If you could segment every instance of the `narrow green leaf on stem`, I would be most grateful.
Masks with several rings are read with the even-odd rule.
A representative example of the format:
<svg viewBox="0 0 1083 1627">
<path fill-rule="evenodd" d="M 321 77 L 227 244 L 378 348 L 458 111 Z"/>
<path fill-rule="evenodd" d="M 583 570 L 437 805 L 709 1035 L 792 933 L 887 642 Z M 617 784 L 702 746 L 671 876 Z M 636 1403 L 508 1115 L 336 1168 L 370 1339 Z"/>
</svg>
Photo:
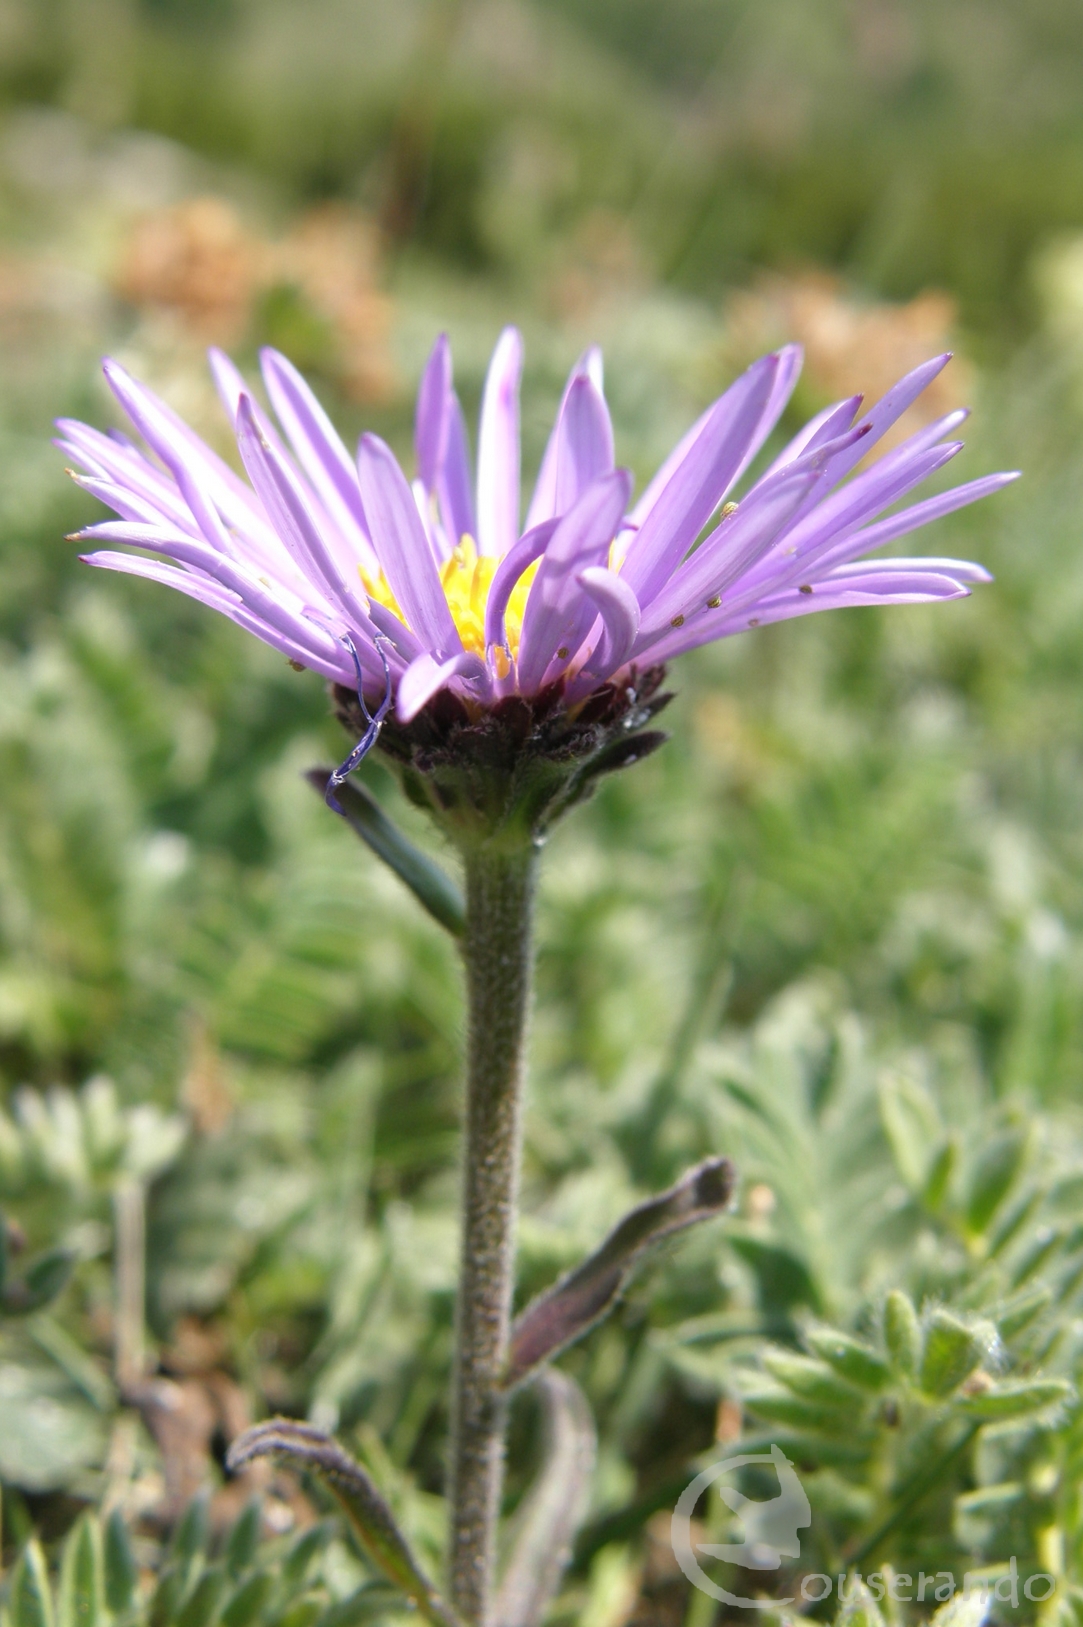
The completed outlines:
<svg viewBox="0 0 1083 1627">
<path fill-rule="evenodd" d="M 929 1315 L 925 1335 L 925 1345 L 919 1373 L 920 1388 L 928 1395 L 943 1399 L 957 1388 L 980 1363 L 991 1341 L 983 1328 L 966 1323 L 941 1306 Z"/>
<path fill-rule="evenodd" d="M 84 1514 L 68 1537 L 62 1558 L 58 1602 L 58 1627 L 97 1627 L 102 1618 L 104 1592 L 100 1529 L 95 1521 Z"/>
<path fill-rule="evenodd" d="M 37 1310 L 57 1297 L 69 1280 L 76 1263 L 76 1256 L 70 1251 L 59 1247 L 44 1252 L 29 1263 L 20 1278 L 9 1277 L 5 1280 L 0 1301 L 3 1310 L 9 1314 L 25 1315 Z"/>
<path fill-rule="evenodd" d="M 516 1320 L 512 1328 L 506 1387 L 514 1388 L 542 1364 L 582 1336 L 610 1311 L 627 1279 L 645 1251 L 673 1233 L 718 1215 L 727 1205 L 733 1188 L 734 1169 L 727 1157 L 710 1158 L 686 1173 L 673 1187 L 637 1206 L 623 1219 L 595 1253 L 529 1304 Z"/>
<path fill-rule="evenodd" d="M 170 1549 L 170 1558 L 181 1567 L 191 1567 L 205 1552 L 209 1537 L 209 1495 L 202 1491 L 191 1499 L 175 1531 Z"/>
<path fill-rule="evenodd" d="M 138 1574 L 125 1523 L 119 1509 L 115 1509 L 107 1520 L 104 1536 L 104 1589 L 106 1603 L 110 1612 L 116 1617 L 128 1610 L 134 1600 Z"/>
<path fill-rule="evenodd" d="M 203 1571 L 195 1585 L 175 1615 L 173 1627 L 208 1627 L 215 1618 L 227 1586 L 228 1578 L 222 1566 L 216 1565 Z"/>
<path fill-rule="evenodd" d="M 517 1517 L 518 1529 L 499 1589 L 494 1612 L 495 1627 L 538 1627 L 558 1589 L 571 1555 L 573 1541 L 588 1504 L 597 1443 L 595 1429 L 587 1401 L 574 1381 L 561 1371 L 546 1370 L 537 1377 L 536 1384 L 545 1406 L 547 1440 L 544 1459 L 535 1483 Z"/>
<path fill-rule="evenodd" d="M 52 1594 L 44 1555 L 37 1539 L 28 1543 L 21 1556 L 11 1581 L 8 1599 L 8 1605 L 11 1627 L 54 1627 L 55 1619 Z"/>
<path fill-rule="evenodd" d="M 897 1289 L 889 1292 L 885 1301 L 883 1317 L 884 1340 L 892 1363 L 897 1373 L 908 1380 L 915 1377 L 922 1359 L 923 1337 L 916 1309 L 905 1291 Z"/>
<path fill-rule="evenodd" d="M 1007 1341 L 1016 1337 L 1028 1327 L 1054 1300 L 1053 1290 L 1047 1284 L 1039 1284 L 1014 1296 L 1002 1305 L 996 1316 L 997 1327 L 1002 1340 Z"/>
<path fill-rule="evenodd" d="M 249 1627 L 263 1612 L 275 1588 L 275 1578 L 270 1572 L 257 1570 L 238 1586 L 223 1606 L 219 1619 L 223 1627 Z"/>
<path fill-rule="evenodd" d="M 436 863 L 410 842 L 386 815 L 374 797 L 361 785 L 347 781 L 335 792 L 347 821 L 355 832 L 413 893 L 429 914 L 454 936 L 462 937 L 465 923 L 465 905 L 459 888 Z M 308 771 L 306 779 L 323 796 L 331 771 L 323 767 Z"/>
<path fill-rule="evenodd" d="M 252 1563 L 257 1553 L 261 1526 L 261 1504 L 259 1498 L 253 1498 L 247 1504 L 230 1531 L 225 1551 L 225 1563 L 230 1576 L 237 1579 Z"/>
<path fill-rule="evenodd" d="M 844 1333 L 828 1328 L 810 1329 L 806 1336 L 810 1349 L 844 1379 L 860 1388 L 875 1391 L 882 1389 L 890 1380 L 891 1375 L 889 1366 L 878 1353 Z"/>
<path fill-rule="evenodd" d="M 990 1420 L 1016 1418 L 1063 1404 L 1074 1398 L 1075 1391 L 1067 1382 L 1055 1379 L 1039 1379 L 1026 1382 L 1011 1383 L 969 1396 L 963 1396 L 955 1403 L 959 1410 L 973 1417 Z"/>
<path fill-rule="evenodd" d="M 828 1361 L 818 1360 L 783 1349 L 767 1349 L 762 1356 L 763 1365 L 772 1376 L 795 1394 L 808 1400 L 830 1406 L 851 1410 L 862 1401 L 854 1381 L 848 1376 L 841 1376 Z"/>
<path fill-rule="evenodd" d="M 324 1481 L 340 1503 L 361 1546 L 376 1566 L 407 1596 L 434 1627 L 459 1627 L 458 1618 L 421 1570 L 381 1493 L 364 1469 L 344 1452 L 335 1441 L 316 1428 L 287 1419 L 274 1419 L 247 1430 L 231 1445 L 226 1466 L 235 1473 L 259 1456 L 280 1455 L 310 1470 Z"/>
</svg>

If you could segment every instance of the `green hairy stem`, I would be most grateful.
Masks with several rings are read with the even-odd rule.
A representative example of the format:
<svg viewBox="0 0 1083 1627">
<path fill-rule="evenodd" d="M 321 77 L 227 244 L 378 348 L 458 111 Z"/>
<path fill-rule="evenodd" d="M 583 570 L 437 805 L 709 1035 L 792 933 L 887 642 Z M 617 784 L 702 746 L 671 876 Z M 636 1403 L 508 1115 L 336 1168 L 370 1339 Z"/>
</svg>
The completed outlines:
<svg viewBox="0 0 1083 1627">
<path fill-rule="evenodd" d="M 463 1151 L 461 1256 L 452 1399 L 449 1584 L 452 1601 L 465 1621 L 487 1627 L 493 1576 L 496 1528 L 502 1483 L 507 1402 L 503 1383 L 508 1355 L 521 1132 L 524 1044 L 531 983 L 532 953 L 531 933 L 536 854 L 533 843 L 508 847 L 491 840 L 465 849 L 466 919 L 463 939 L 468 1011 L 466 1100 Z"/>
</svg>

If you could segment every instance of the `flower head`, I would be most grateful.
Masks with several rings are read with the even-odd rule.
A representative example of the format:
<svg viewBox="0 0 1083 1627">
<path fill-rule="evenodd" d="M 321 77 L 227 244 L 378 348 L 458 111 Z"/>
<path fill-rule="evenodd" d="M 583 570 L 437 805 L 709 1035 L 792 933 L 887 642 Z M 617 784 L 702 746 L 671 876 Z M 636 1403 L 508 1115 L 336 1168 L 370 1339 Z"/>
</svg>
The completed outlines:
<svg viewBox="0 0 1083 1627">
<path fill-rule="evenodd" d="M 735 503 L 730 496 L 780 418 L 800 371 L 800 348 L 791 345 L 754 363 L 694 424 L 632 507 L 629 472 L 617 467 L 598 350 L 589 350 L 571 372 L 522 527 L 520 523 L 519 333 L 508 327 L 497 342 L 484 390 L 474 480 L 447 338 L 437 340 L 421 382 L 415 417 L 416 476 L 411 483 L 382 439 L 365 433 L 353 459 L 305 381 L 281 354 L 264 350 L 261 371 L 277 428 L 224 354 L 211 351 L 211 366 L 249 481 L 240 477 L 166 406 L 115 362 L 104 363 L 107 381 L 151 455 L 123 436 L 63 419 L 60 444 L 80 467 L 79 482 L 120 516 L 84 529 L 79 539 L 124 545 L 84 555 L 87 563 L 161 581 L 215 608 L 298 663 L 373 701 L 389 693 L 401 729 L 444 692 L 474 721 L 512 698 L 558 697 L 567 716 L 598 692 L 626 689 L 630 677 L 701 644 L 768 623 L 834 607 L 955 599 L 989 576 L 979 565 L 948 559 L 866 557 L 875 550 L 1016 478 L 1011 472 L 986 476 L 883 517 L 885 512 L 962 449 L 952 437 L 966 412 L 949 413 L 856 474 L 857 464 L 951 359 L 940 355 L 907 375 L 864 415 L 857 395 L 825 409 L 801 431 Z"/>
</svg>

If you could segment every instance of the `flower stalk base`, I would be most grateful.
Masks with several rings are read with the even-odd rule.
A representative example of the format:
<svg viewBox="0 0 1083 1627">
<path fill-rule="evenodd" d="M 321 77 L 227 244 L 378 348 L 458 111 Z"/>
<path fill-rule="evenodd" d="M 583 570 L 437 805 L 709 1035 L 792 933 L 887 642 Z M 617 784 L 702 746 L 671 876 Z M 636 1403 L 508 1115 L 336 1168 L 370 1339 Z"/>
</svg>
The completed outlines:
<svg viewBox="0 0 1083 1627">
<path fill-rule="evenodd" d="M 520 1155 L 525 1033 L 531 984 L 533 899 L 537 850 L 532 842 L 510 845 L 488 840 L 465 850 L 466 925 L 463 939 L 468 1005 L 467 1072 L 464 1132 L 461 1255 L 453 1383 L 450 1482 L 449 1586 L 453 1603 L 465 1621 L 487 1627 L 503 1471 L 506 1416 L 505 1373 L 508 1356 Z"/>
</svg>

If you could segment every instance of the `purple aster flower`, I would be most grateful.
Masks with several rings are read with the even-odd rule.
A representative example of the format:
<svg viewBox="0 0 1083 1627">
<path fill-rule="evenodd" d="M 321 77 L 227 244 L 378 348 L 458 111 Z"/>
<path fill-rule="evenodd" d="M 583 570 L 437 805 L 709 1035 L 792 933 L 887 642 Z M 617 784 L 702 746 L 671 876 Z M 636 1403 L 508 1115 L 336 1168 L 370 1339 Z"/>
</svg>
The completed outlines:
<svg viewBox="0 0 1083 1627">
<path fill-rule="evenodd" d="M 353 459 L 310 389 L 283 355 L 264 350 L 261 370 L 275 425 L 224 354 L 211 351 L 211 366 L 249 481 L 242 479 L 165 405 L 114 361 L 103 364 L 107 380 L 147 450 L 122 435 L 62 419 L 60 444 L 79 466 L 79 482 L 120 516 L 84 529 L 79 539 L 123 545 L 85 555 L 86 563 L 162 581 L 220 611 L 291 659 L 374 700 L 393 697 L 398 724 L 408 725 L 440 691 L 450 691 L 474 718 L 513 694 L 530 699 L 557 689 L 567 712 L 597 691 L 709 641 L 790 617 L 853 605 L 928 602 L 959 597 L 989 574 L 976 564 L 941 558 L 868 558 L 886 544 L 1001 487 L 1016 474 L 993 474 L 884 515 L 962 449 L 952 435 L 967 414 L 949 413 L 856 474 L 859 462 L 948 362 L 945 354 L 912 371 L 864 416 L 857 395 L 818 413 L 738 500 L 730 496 L 776 424 L 797 381 L 801 351 L 791 345 L 754 363 L 694 424 L 632 507 L 629 472 L 616 467 L 599 351 L 590 349 L 571 372 L 522 527 L 520 522 L 519 333 L 508 327 L 498 340 L 484 388 L 474 480 L 447 338 L 437 340 L 421 382 L 416 411 L 416 478 L 410 483 L 384 441 L 365 433 Z"/>
</svg>

